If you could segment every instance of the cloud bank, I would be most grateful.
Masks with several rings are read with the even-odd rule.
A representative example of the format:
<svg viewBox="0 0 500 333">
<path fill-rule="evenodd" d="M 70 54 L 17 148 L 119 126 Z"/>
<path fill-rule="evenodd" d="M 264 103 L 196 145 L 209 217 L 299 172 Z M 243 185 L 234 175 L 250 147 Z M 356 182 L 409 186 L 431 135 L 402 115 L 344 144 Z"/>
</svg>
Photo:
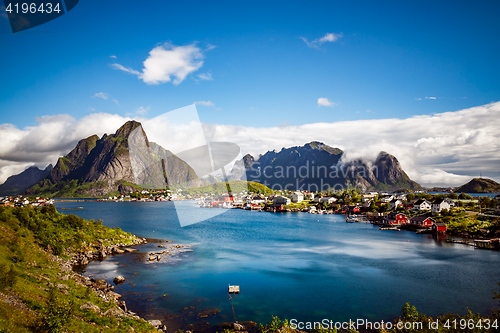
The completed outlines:
<svg viewBox="0 0 500 333">
<path fill-rule="evenodd" d="M 202 124 L 207 140 L 232 142 L 240 145 L 243 154 L 249 153 L 256 156 L 270 150 L 301 145 L 314 140 L 321 141 L 331 146 L 343 149 L 346 153 L 346 159 L 353 159 L 361 156 L 373 159 L 382 149 L 396 156 L 410 177 L 425 186 L 453 186 L 460 185 L 480 175 L 500 181 L 500 102 L 489 104 L 459 111 L 419 116 L 403 119 L 379 119 L 307 124 L 298 126 L 253 127 L 211 124 Z M 37 119 L 38 125 L 21 129 L 9 124 L 0 125 L 0 184 L 10 175 L 18 173 L 33 164 L 43 168 L 50 163 L 55 163 L 59 157 L 68 153 L 80 139 L 96 134 L 113 133 L 130 118 L 106 113 L 95 113 L 77 120 L 68 115 L 44 116 Z M 189 141 L 191 136 L 185 133 L 193 133 L 188 126 L 181 128 L 162 128 L 147 134 L 152 141 L 165 133 Z M 135 115 L 135 119 L 143 122 L 147 119 Z M 209 104 L 209 101 L 203 101 L 198 104 Z M 199 124 L 193 124 L 194 128 L 199 128 Z"/>
</svg>

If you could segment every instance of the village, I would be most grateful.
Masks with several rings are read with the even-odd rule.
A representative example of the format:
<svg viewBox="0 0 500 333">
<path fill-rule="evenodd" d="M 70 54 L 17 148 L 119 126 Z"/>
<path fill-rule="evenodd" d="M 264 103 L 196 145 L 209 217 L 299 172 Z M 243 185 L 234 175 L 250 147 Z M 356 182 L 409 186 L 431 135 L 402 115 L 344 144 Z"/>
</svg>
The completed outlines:
<svg viewBox="0 0 500 333">
<path fill-rule="evenodd" d="M 153 202 L 187 200 L 195 200 L 201 208 L 239 209 L 274 213 L 297 212 L 322 215 L 327 214 L 344 214 L 346 223 L 369 223 L 378 226 L 380 230 L 407 230 L 419 233 L 445 234 L 474 239 L 472 243 L 462 240 L 450 239 L 449 242 L 459 242 L 483 248 L 498 249 L 500 234 L 500 195 L 493 197 L 473 197 L 464 193 L 429 193 L 422 191 L 411 193 L 361 192 L 357 189 L 329 192 L 288 191 L 273 191 L 273 193 L 264 193 L 244 191 L 236 193 L 206 193 L 202 195 L 191 195 L 189 191 L 158 189 L 144 189 L 125 195 L 118 195 L 105 198 L 93 198 L 89 200 L 120 202 Z M 39 207 L 55 203 L 53 199 L 34 197 L 26 197 L 19 195 L 14 197 L 0 197 L 0 206 L 21 207 Z M 72 201 L 76 202 L 89 199 L 72 198 L 59 200 Z"/>
<path fill-rule="evenodd" d="M 499 194 L 495 198 L 483 197 L 473 197 L 467 194 L 444 193 L 434 194 L 422 192 L 405 194 L 401 193 L 369 192 L 363 193 L 354 189 L 329 193 L 325 192 L 279 191 L 272 195 L 266 196 L 262 194 L 246 193 L 213 195 L 197 198 L 201 208 L 235 208 L 278 213 L 283 212 L 303 212 L 313 214 L 344 214 L 348 223 L 359 222 L 371 223 L 380 227 L 381 230 L 407 230 L 424 233 L 446 234 L 451 224 L 451 233 L 467 237 L 498 239 L 500 234 L 498 221 L 500 217 Z M 470 219 L 469 222 L 484 221 L 473 230 L 460 230 L 457 226 L 457 222 L 462 223 L 464 219 Z"/>
</svg>

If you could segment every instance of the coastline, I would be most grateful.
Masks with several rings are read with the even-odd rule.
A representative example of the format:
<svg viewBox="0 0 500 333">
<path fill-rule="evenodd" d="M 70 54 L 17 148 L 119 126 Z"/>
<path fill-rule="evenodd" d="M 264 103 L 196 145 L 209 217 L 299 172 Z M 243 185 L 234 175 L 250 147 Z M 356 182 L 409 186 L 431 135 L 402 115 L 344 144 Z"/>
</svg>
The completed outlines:
<svg viewBox="0 0 500 333">
<path fill-rule="evenodd" d="M 138 240 L 131 244 L 116 244 L 105 247 L 101 241 L 93 250 L 82 251 L 78 252 L 71 258 L 67 260 L 51 255 L 51 260 L 59 263 L 61 268 L 66 272 L 70 266 L 71 276 L 75 282 L 90 288 L 100 297 L 106 302 L 114 301 L 118 305 L 118 309 L 108 314 L 103 313 L 103 315 L 113 315 L 119 317 L 123 317 L 132 318 L 145 321 L 155 328 L 160 332 L 166 332 L 167 328 L 164 317 L 159 311 L 149 311 L 144 308 L 136 312 L 129 310 L 130 303 L 139 303 L 148 302 L 149 295 L 138 296 L 139 302 L 135 301 L 126 295 L 115 292 L 115 286 L 128 282 L 123 276 L 119 275 L 115 276 L 112 283 L 108 283 L 103 277 L 96 277 L 92 275 L 85 276 L 87 266 L 93 261 L 104 261 L 112 256 L 118 255 L 135 256 L 132 260 L 139 260 L 142 264 L 147 265 L 169 262 L 183 253 L 193 252 L 192 245 L 179 244 L 171 240 L 151 238 L 144 238 L 132 235 Z M 154 245 L 155 251 L 142 251 L 141 247 L 147 245 Z M 94 308 L 92 304 L 87 304 L 88 308 Z"/>
<path fill-rule="evenodd" d="M 94 250 L 82 251 L 78 252 L 69 259 L 66 260 L 52 254 L 49 248 L 47 252 L 51 261 L 58 263 L 62 272 L 69 273 L 65 275 L 59 275 L 59 278 L 63 280 L 73 279 L 76 284 L 89 288 L 99 297 L 105 302 L 114 302 L 117 306 L 109 309 L 103 312 L 93 303 L 87 302 L 80 307 L 80 309 L 87 309 L 101 315 L 106 316 L 120 317 L 141 320 L 149 324 L 160 332 L 166 332 L 167 328 L 159 319 L 147 320 L 136 313 L 128 309 L 125 301 L 119 299 L 123 298 L 121 294 L 114 292 L 114 285 L 110 284 L 104 279 L 95 279 L 92 277 L 87 277 L 82 274 L 85 270 L 85 268 L 92 260 L 104 260 L 109 256 L 137 251 L 133 247 L 148 244 L 148 239 L 139 237 L 132 235 L 137 240 L 133 243 L 121 243 L 108 246 L 103 245 L 104 241 L 100 241 Z M 124 281 L 119 281 L 115 279 L 115 285 L 122 283 Z M 82 273 L 76 271 L 81 269 Z"/>
</svg>

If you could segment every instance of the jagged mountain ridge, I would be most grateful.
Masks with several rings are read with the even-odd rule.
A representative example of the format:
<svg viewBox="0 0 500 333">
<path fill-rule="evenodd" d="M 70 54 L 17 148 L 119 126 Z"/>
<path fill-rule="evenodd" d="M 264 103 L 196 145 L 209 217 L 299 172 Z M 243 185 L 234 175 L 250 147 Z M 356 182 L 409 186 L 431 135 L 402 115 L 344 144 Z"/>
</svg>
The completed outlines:
<svg viewBox="0 0 500 333">
<path fill-rule="evenodd" d="M 26 191 L 27 194 L 33 194 L 58 191 L 62 189 L 67 192 L 67 187 L 77 188 L 75 195 L 101 196 L 116 191 L 127 193 L 138 189 L 137 183 L 146 188 L 149 182 L 153 187 L 160 188 L 170 184 L 177 184 L 191 182 L 198 185 L 196 173 L 188 164 L 169 151 L 158 145 L 149 141 L 140 123 L 135 121 L 129 121 L 118 129 L 116 133 L 111 135 L 104 134 L 101 139 L 96 135 L 80 140 L 74 149 L 67 155 L 58 159 L 56 166 L 51 170 L 48 177 Z M 152 161 L 150 157 L 149 164 L 137 167 L 138 153 L 130 154 L 132 147 L 129 146 L 129 138 L 132 134 L 141 145 L 134 148 L 145 156 L 154 155 L 160 158 L 162 165 L 151 168 Z"/>
<path fill-rule="evenodd" d="M 350 161 L 344 161 L 344 152 L 340 149 L 331 147 L 321 142 L 314 141 L 301 146 L 284 148 L 280 151 L 270 151 L 256 158 L 248 154 L 234 164 L 231 179 L 244 179 L 261 183 L 273 189 L 310 190 L 342 189 L 349 186 L 356 187 L 366 190 L 396 190 L 404 188 L 413 190 L 422 188 L 419 184 L 411 180 L 401 167 L 396 157 L 385 152 L 381 152 L 373 163 L 365 159 L 358 159 Z"/>
<path fill-rule="evenodd" d="M 16 195 L 21 193 L 25 190 L 37 183 L 43 179 L 48 175 L 52 168 L 50 163 L 44 170 L 40 170 L 37 166 L 32 166 L 28 168 L 19 174 L 8 177 L 6 181 L 0 186 L 0 196 L 7 196 Z"/>
</svg>

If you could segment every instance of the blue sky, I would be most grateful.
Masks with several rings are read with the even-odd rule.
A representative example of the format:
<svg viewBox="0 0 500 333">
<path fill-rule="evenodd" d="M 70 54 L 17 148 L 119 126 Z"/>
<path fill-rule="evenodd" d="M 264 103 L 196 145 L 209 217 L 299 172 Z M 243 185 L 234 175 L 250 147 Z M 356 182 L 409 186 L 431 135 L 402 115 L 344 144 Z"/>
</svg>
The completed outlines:
<svg viewBox="0 0 500 333">
<path fill-rule="evenodd" d="M 0 46 L 2 50 L 2 90 L 0 94 L 2 121 L 21 127 L 35 124 L 37 116 L 67 113 L 78 119 L 94 110 L 124 115 L 133 113 L 140 107 L 149 107 L 149 117 L 199 101 L 211 101 L 216 107 L 199 107 L 200 117 L 206 122 L 259 126 L 279 125 L 285 122 L 294 125 L 324 121 L 390 118 L 457 110 L 488 103 L 499 99 L 500 3 L 493 1 L 474 4 L 469 1 L 391 2 L 275 2 L 227 3 L 154 1 L 145 3 L 85 0 L 80 2 L 74 10 L 56 20 L 13 35 L 6 17 L 0 21 Z M 114 62 L 140 71 L 150 51 L 164 41 L 179 47 L 195 43 L 203 51 L 211 44 L 216 48 L 204 52 L 203 67 L 191 73 L 180 83 L 147 84 L 136 77 L 109 67 Z M 300 37 L 313 41 L 328 33 L 343 34 L 336 42 L 326 42 L 315 48 L 309 47 Z M 92 97 L 98 92 L 105 92 L 120 104 Z M 318 98 L 325 98 L 334 103 L 335 107 L 318 107 Z M 196 82 L 193 78 L 209 72 L 214 80 Z"/>
<path fill-rule="evenodd" d="M 41 116 L 69 115 L 77 120 L 97 112 L 128 117 L 153 117 L 196 102 L 201 120 L 209 124 L 261 128 L 376 119 L 409 118 L 477 107 L 500 100 L 500 19 L 500 1 L 383 1 L 325 1 L 235 2 L 151 1 L 143 2 L 82 0 L 72 11 L 46 24 L 13 34 L 5 14 L 0 16 L 1 80 L 0 101 L 1 123 L 21 130 L 28 126 L 39 126 Z M 181 78 L 165 75 L 171 82 L 154 82 L 149 79 L 157 66 L 145 71 L 145 63 L 153 50 L 181 52 L 190 48 L 196 69 L 179 66 L 188 74 Z M 153 65 L 166 66 L 160 56 Z M 117 69 L 119 65 L 137 74 Z"/>
</svg>

